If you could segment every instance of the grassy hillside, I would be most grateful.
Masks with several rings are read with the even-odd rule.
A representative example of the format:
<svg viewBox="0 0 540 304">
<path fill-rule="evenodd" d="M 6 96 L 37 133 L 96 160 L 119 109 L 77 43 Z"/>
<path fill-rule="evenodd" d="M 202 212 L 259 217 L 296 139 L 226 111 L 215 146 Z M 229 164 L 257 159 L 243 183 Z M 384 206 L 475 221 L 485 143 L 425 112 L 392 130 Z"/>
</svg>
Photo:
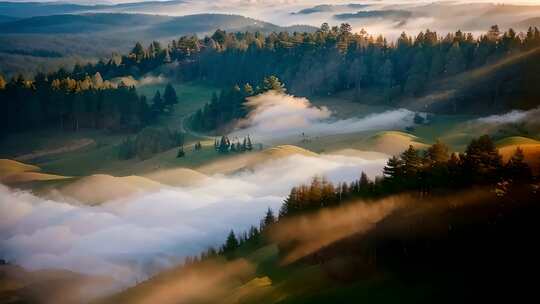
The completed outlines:
<svg viewBox="0 0 540 304">
<path fill-rule="evenodd" d="M 184 267 L 174 268 L 98 303 L 148 303 L 156 301 L 163 303 L 341 303 L 358 302 L 381 303 L 450 303 L 473 299 L 488 299 L 503 295 L 513 296 L 518 289 L 522 295 L 534 292 L 533 284 L 518 273 L 534 273 L 540 265 L 536 257 L 538 251 L 532 243 L 537 225 L 535 218 L 538 208 L 531 188 L 525 187 L 516 189 L 512 196 L 498 197 L 488 189 L 472 190 L 454 194 L 441 194 L 423 198 L 407 195 L 369 202 L 359 202 L 278 222 L 260 241 L 247 243 L 225 258 L 210 259 Z M 294 253 L 297 258 L 291 261 L 286 258 Z"/>
<path fill-rule="evenodd" d="M 205 138 L 200 138 L 191 133 L 186 136 L 186 157 L 178 159 L 176 157 L 177 148 L 156 155 L 150 159 L 142 161 L 136 159 L 128 160 L 120 160 L 118 156 L 118 146 L 128 136 L 135 136 L 135 134 L 110 134 L 105 131 L 95 130 L 82 130 L 78 132 L 63 132 L 55 130 L 44 130 L 37 132 L 16 134 L 3 139 L 0 149 L 0 157 L 11 159 L 22 158 L 27 162 L 37 165 L 47 172 L 70 176 L 84 176 L 98 173 L 116 175 L 128 175 L 144 173 L 169 167 L 196 167 L 210 159 L 220 157 L 214 150 L 213 141 Z M 157 126 L 166 126 L 173 130 L 181 130 L 183 126 L 183 120 L 210 100 L 212 93 L 216 88 L 199 84 L 183 83 L 174 85 L 179 99 L 173 114 L 165 117 L 159 122 Z M 166 83 L 139 86 L 138 89 L 150 99 L 157 89 L 163 93 Z M 203 150 L 197 153 L 193 152 L 193 143 L 203 139 Z"/>
<path fill-rule="evenodd" d="M 4 159 L 0 159 L 0 183 L 9 185 L 39 181 L 46 181 L 66 179 L 68 177 L 52 174 L 50 174 L 39 172 L 42 169 L 36 166 L 23 163 L 14 160 Z"/>
<path fill-rule="evenodd" d="M 259 31 L 263 32 L 296 31 L 314 31 L 315 27 L 305 26 L 299 26 L 283 27 L 266 22 L 238 15 L 216 14 L 200 14 L 175 17 L 160 15 L 113 13 L 87 13 L 85 14 L 70 14 L 39 16 L 4 22 L 0 29 L 0 33 L 30 33 L 34 34 L 85 33 L 114 32 L 121 31 L 141 39 L 151 36 L 155 39 L 166 37 L 176 37 L 189 34 L 204 34 L 220 29 L 231 31 Z"/>
<path fill-rule="evenodd" d="M 513 136 L 511 137 L 507 137 L 497 141 L 496 144 L 498 148 L 503 148 L 507 146 L 521 145 L 536 144 L 540 144 L 540 141 L 531 138 L 520 136 Z"/>
</svg>

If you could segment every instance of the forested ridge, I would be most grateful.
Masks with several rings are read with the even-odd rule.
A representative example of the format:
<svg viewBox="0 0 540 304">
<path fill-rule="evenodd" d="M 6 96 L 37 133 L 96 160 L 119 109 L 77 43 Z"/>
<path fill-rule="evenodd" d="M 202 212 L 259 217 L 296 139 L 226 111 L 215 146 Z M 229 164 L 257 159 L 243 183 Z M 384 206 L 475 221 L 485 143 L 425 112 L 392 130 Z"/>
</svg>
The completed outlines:
<svg viewBox="0 0 540 304">
<path fill-rule="evenodd" d="M 302 96 L 329 95 L 341 92 L 352 92 L 353 99 L 359 102 L 372 102 L 396 105 L 405 98 L 422 97 L 438 80 L 451 78 L 464 73 L 540 47 L 540 30 L 531 27 L 526 33 L 517 33 L 511 29 L 502 33 L 496 25 L 480 38 L 460 31 L 442 36 L 428 29 L 414 37 L 403 33 L 396 42 L 389 42 L 382 36 L 373 37 L 364 31 L 353 33 L 350 26 L 345 23 L 338 27 L 324 24 L 314 33 L 286 32 L 264 34 L 257 32 L 230 33 L 220 30 L 202 39 L 195 36 L 183 36 L 165 46 L 155 41 L 145 48 L 138 42 L 128 55 L 115 55 L 106 61 L 102 60 L 95 64 L 77 65 L 70 73 L 62 69 L 49 75 L 38 74 L 33 81 L 18 76 L 8 81 L 0 77 L 0 92 L 2 100 L 6 100 L 8 107 L 4 124 L 6 130 L 24 130 L 39 125 L 35 121 L 62 121 L 69 117 L 69 123 L 77 126 L 95 126 L 104 125 L 115 129 L 132 128 L 149 120 L 149 106 L 136 95 L 134 89 L 104 87 L 99 78 L 107 80 L 126 75 L 138 77 L 157 70 L 178 81 L 201 81 L 229 89 L 214 97 L 201 113 L 220 112 L 215 115 L 196 114 L 193 128 L 201 130 L 214 130 L 245 114 L 243 104 L 244 98 L 258 92 L 257 85 L 271 74 L 287 85 L 289 93 Z M 534 51 L 527 59 L 486 74 L 454 95 L 440 110 L 453 112 L 470 109 L 483 112 L 506 110 L 512 108 L 531 108 L 538 105 L 539 87 L 528 85 L 540 81 L 540 60 Z M 119 93 L 114 102 L 84 102 L 79 100 L 113 100 L 105 96 Z M 94 119 L 86 114 L 83 120 L 75 109 L 86 106 L 86 113 L 94 113 Z M 55 79 L 64 85 L 52 85 Z M 366 93 L 377 98 L 367 100 Z M 20 98 L 26 94 L 38 98 Z M 64 106 L 47 106 L 53 103 Z M 167 69 L 160 68 L 169 65 Z"/>
<path fill-rule="evenodd" d="M 160 115 L 172 112 L 172 105 L 178 102 L 174 88 L 170 85 L 166 86 L 163 98 L 158 91 L 151 101 L 147 101 L 145 96 L 138 94 L 135 87 L 126 85 L 122 82 L 115 84 L 102 78 L 99 72 L 79 78 L 72 78 L 72 74 L 61 70 L 55 73 L 47 75 L 38 73 L 32 81 L 21 76 L 15 77 L 7 82 L 0 76 L 0 99 L 3 103 L 3 110 L 0 114 L 0 137 L 6 134 L 43 128 L 51 128 L 76 131 L 82 128 L 102 129 L 116 132 L 125 131 L 129 132 L 136 131 L 149 124 L 153 123 Z"/>
<path fill-rule="evenodd" d="M 74 71 L 75 77 L 100 72 L 106 79 L 124 75 L 140 76 L 168 63 L 176 62 L 181 65 L 171 71 L 171 75 L 183 80 L 199 80 L 222 86 L 228 86 L 260 83 L 267 75 L 276 75 L 287 85 L 291 93 L 299 95 L 331 94 L 353 88 L 357 99 L 361 100 L 362 90 L 373 89 L 380 91 L 384 101 L 390 104 L 400 96 L 417 96 L 422 94 L 433 81 L 484 66 L 520 52 L 534 49 L 540 46 L 540 30 L 531 27 L 526 33 L 517 33 L 511 29 L 503 33 L 496 25 L 479 37 L 460 31 L 443 35 L 427 30 L 412 37 L 404 33 L 394 42 L 389 42 L 382 36 L 375 37 L 363 31 L 352 33 L 350 25 L 345 23 L 338 27 L 324 24 L 314 33 L 286 32 L 265 34 L 258 32 L 229 33 L 221 30 L 201 39 L 195 36 L 184 36 L 165 45 L 155 41 L 146 48 L 138 42 L 128 55 L 114 55 L 110 60 L 84 66 L 77 65 Z"/>
</svg>

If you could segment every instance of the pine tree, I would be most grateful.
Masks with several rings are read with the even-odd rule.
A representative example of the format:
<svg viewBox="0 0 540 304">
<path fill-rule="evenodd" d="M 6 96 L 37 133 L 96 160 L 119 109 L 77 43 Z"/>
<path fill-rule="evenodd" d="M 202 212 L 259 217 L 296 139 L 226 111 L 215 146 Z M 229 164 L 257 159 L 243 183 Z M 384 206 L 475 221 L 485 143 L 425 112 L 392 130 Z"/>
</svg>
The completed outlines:
<svg viewBox="0 0 540 304">
<path fill-rule="evenodd" d="M 297 187 L 293 187 L 291 190 L 289 195 L 285 200 L 280 209 L 279 214 L 279 218 L 282 218 L 287 216 L 293 214 L 298 211 L 298 191 Z"/>
<path fill-rule="evenodd" d="M 177 158 L 181 158 L 185 156 L 185 154 L 183 146 L 180 146 L 176 156 Z"/>
<path fill-rule="evenodd" d="M 271 76 L 264 78 L 263 85 L 264 90 L 267 91 L 271 90 L 275 91 L 279 93 L 284 93 L 286 90 L 285 86 L 281 82 L 276 76 L 272 75 Z"/>
<path fill-rule="evenodd" d="M 386 166 L 383 169 L 383 173 L 386 178 L 390 180 L 394 180 L 399 178 L 402 177 L 403 171 L 403 163 L 398 157 L 394 156 L 392 156 L 387 162 Z"/>
<path fill-rule="evenodd" d="M 172 112 L 173 106 L 178 103 L 178 100 L 176 92 L 173 86 L 169 83 L 166 87 L 164 92 L 163 99 L 164 106 L 168 109 L 169 112 Z"/>
<path fill-rule="evenodd" d="M 507 163 L 505 167 L 506 175 L 510 178 L 517 180 L 524 180 L 528 179 L 532 176 L 532 172 L 530 167 L 525 161 L 525 156 L 523 150 L 519 147 L 517 147 L 514 153 Z"/>
<path fill-rule="evenodd" d="M 153 110 L 159 113 L 163 112 L 165 105 L 164 107 L 164 103 L 160 93 L 159 90 L 157 90 L 152 100 L 152 106 Z"/>
<path fill-rule="evenodd" d="M 449 159 L 450 158 L 448 146 L 438 140 L 437 139 L 436 143 L 429 147 L 427 151 L 427 159 L 433 164 L 439 164 L 446 163 Z"/>
<path fill-rule="evenodd" d="M 223 247 L 223 251 L 227 253 L 229 253 L 233 251 L 239 247 L 239 242 L 233 230 L 231 230 L 227 237 L 226 241 Z"/>
<path fill-rule="evenodd" d="M 418 156 L 418 152 L 411 144 L 408 149 L 401 154 L 401 159 L 403 164 L 402 169 L 402 171 L 405 176 L 411 177 L 415 175 L 420 169 L 422 165 L 422 161 L 419 155 Z"/>
<path fill-rule="evenodd" d="M 502 167 L 502 159 L 496 148 L 494 143 L 488 135 L 483 135 L 477 139 L 473 139 L 469 144 L 466 149 L 463 166 L 466 174 L 466 177 L 473 180 L 473 182 L 479 182 L 492 181 L 496 178 Z"/>
<path fill-rule="evenodd" d="M 260 233 L 258 229 L 254 226 L 251 226 L 248 233 L 248 239 L 251 241 L 257 241 L 259 239 Z"/>
<path fill-rule="evenodd" d="M 246 148 L 244 148 L 248 151 L 252 151 L 253 149 L 253 147 L 249 134 L 246 139 L 246 146 L 245 144 Z"/>
<path fill-rule="evenodd" d="M 272 225 L 276 222 L 276 219 L 273 212 L 271 208 L 268 208 L 266 213 L 263 219 L 261 220 L 260 229 L 261 232 L 266 229 Z"/>
<path fill-rule="evenodd" d="M 370 186 L 370 182 L 368 177 L 366 173 L 365 172 L 361 172 L 361 174 L 359 182 L 359 190 L 360 194 L 367 194 L 367 193 L 369 190 Z"/>
<path fill-rule="evenodd" d="M 141 43 L 139 42 L 137 42 L 131 52 L 135 57 L 137 61 L 141 61 L 145 56 L 145 51 Z"/>
<path fill-rule="evenodd" d="M 244 86 L 244 91 L 245 95 L 249 96 L 253 95 L 254 91 L 252 86 L 248 83 L 247 82 Z"/>
<path fill-rule="evenodd" d="M 218 151 L 221 153 L 228 153 L 231 149 L 231 145 L 230 141 L 227 136 L 222 136 L 218 147 Z"/>
</svg>

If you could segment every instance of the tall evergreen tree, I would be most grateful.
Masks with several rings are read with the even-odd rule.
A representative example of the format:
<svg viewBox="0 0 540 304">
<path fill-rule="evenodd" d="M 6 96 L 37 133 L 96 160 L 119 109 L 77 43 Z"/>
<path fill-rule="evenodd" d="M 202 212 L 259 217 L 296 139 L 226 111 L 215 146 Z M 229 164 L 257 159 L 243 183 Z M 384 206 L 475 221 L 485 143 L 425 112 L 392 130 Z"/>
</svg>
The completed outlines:
<svg viewBox="0 0 540 304">
<path fill-rule="evenodd" d="M 403 162 L 398 157 L 394 156 L 392 156 L 387 162 L 386 166 L 383 169 L 383 173 L 386 178 L 390 180 L 395 180 L 401 178 L 403 174 Z"/>
<path fill-rule="evenodd" d="M 164 111 L 165 105 L 162 98 L 160 93 L 159 90 L 157 90 L 152 100 L 152 109 L 157 112 L 160 113 Z"/>
<path fill-rule="evenodd" d="M 506 176 L 513 179 L 518 180 L 526 180 L 531 178 L 532 174 L 531 168 L 529 166 L 525 161 L 525 156 L 521 147 L 517 147 L 514 153 L 505 166 Z"/>
<path fill-rule="evenodd" d="M 496 148 L 494 143 L 488 135 L 483 135 L 477 139 L 473 139 L 466 148 L 464 159 L 464 168 L 467 178 L 471 179 L 475 182 L 483 182 L 492 181 L 496 179 L 502 167 L 502 159 Z"/>
<path fill-rule="evenodd" d="M 163 100 L 164 104 L 170 112 L 172 112 L 173 106 L 178 103 L 178 98 L 175 90 L 173 86 L 169 83 L 166 87 L 163 96 Z"/>
<path fill-rule="evenodd" d="M 268 208 L 266 213 L 263 219 L 261 220 L 260 229 L 261 232 L 267 228 L 272 225 L 276 222 L 276 219 L 273 212 L 271 208 Z"/>
<path fill-rule="evenodd" d="M 275 91 L 279 93 L 284 93 L 286 90 L 285 86 L 281 82 L 276 76 L 272 75 L 270 76 L 265 78 L 263 83 L 264 87 L 264 90 L 271 90 Z"/>
<path fill-rule="evenodd" d="M 137 42 L 131 52 L 135 57 L 137 61 L 141 61 L 145 56 L 145 51 L 141 43 L 139 42 Z"/>
<path fill-rule="evenodd" d="M 438 164 L 447 162 L 450 158 L 448 146 L 441 142 L 442 141 L 437 140 L 436 143 L 431 146 L 427 149 L 427 158 L 430 163 L 434 164 Z"/>
<path fill-rule="evenodd" d="M 223 247 L 223 251 L 227 253 L 229 253 L 235 250 L 239 247 L 239 242 L 233 230 L 231 230 L 228 235 L 225 243 Z"/>
<path fill-rule="evenodd" d="M 417 173 L 420 169 L 422 165 L 422 161 L 419 155 L 417 150 L 411 145 L 409 145 L 408 149 L 401 154 L 402 166 L 402 171 L 405 176 L 412 176 Z"/>
</svg>

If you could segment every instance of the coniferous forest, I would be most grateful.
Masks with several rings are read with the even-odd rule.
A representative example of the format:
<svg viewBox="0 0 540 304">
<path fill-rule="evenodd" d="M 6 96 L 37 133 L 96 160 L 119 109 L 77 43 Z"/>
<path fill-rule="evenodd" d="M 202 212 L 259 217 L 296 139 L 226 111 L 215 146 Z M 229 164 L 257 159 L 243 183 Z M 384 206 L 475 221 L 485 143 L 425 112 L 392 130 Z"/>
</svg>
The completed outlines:
<svg viewBox="0 0 540 304">
<path fill-rule="evenodd" d="M 126 75 L 141 76 L 167 64 L 176 63 L 180 65 L 168 75 L 182 81 L 202 81 L 226 88 L 210 100 L 207 107 L 195 115 L 193 128 L 200 130 L 214 130 L 246 114 L 242 104 L 245 97 L 262 92 L 273 85 L 264 83 L 271 74 L 287 85 L 288 93 L 304 96 L 336 94 L 340 92 L 352 92 L 354 101 L 396 105 L 410 98 L 421 98 L 441 81 L 468 71 L 473 71 L 532 52 L 531 58 L 508 67 L 494 67 L 494 72 L 486 76 L 479 76 L 469 81 L 463 76 L 466 83 L 458 85 L 456 94 L 448 98 L 446 103 L 429 105 L 428 110 L 455 113 L 458 106 L 460 112 L 482 112 L 517 108 L 530 109 L 538 105 L 536 86 L 526 85 L 540 81 L 536 72 L 539 62 L 536 50 L 540 45 L 540 30 L 531 27 L 526 33 L 517 33 L 511 29 L 502 33 L 496 25 L 479 37 L 460 31 L 444 35 L 428 30 L 415 35 L 402 34 L 396 42 L 389 42 L 382 36 L 372 36 L 365 32 L 353 33 L 347 23 L 332 27 L 325 23 L 314 33 L 273 33 L 266 35 L 259 32 L 230 33 L 220 30 L 202 39 L 192 36 L 184 36 L 165 45 L 155 41 L 145 48 L 138 42 L 129 54 L 100 61 L 96 64 L 76 65 L 71 73 L 63 69 L 49 75 L 38 74 L 32 79 L 25 79 L 21 76 L 7 80 L 0 76 L 0 92 L 6 98 L 18 98 L 23 101 L 8 106 L 4 113 L 15 121 L 4 120 L 6 130 L 32 129 L 54 121 L 75 129 L 78 123 L 88 127 L 99 126 L 116 129 L 135 129 L 156 118 L 146 113 L 160 110 L 147 111 L 155 104 L 137 95 L 133 89 L 109 86 L 107 80 Z M 54 93 L 65 99 L 61 113 L 51 113 L 47 97 Z M 112 111 L 101 110 L 109 107 Z M 113 98 L 119 101 L 108 102 Z"/>
</svg>

